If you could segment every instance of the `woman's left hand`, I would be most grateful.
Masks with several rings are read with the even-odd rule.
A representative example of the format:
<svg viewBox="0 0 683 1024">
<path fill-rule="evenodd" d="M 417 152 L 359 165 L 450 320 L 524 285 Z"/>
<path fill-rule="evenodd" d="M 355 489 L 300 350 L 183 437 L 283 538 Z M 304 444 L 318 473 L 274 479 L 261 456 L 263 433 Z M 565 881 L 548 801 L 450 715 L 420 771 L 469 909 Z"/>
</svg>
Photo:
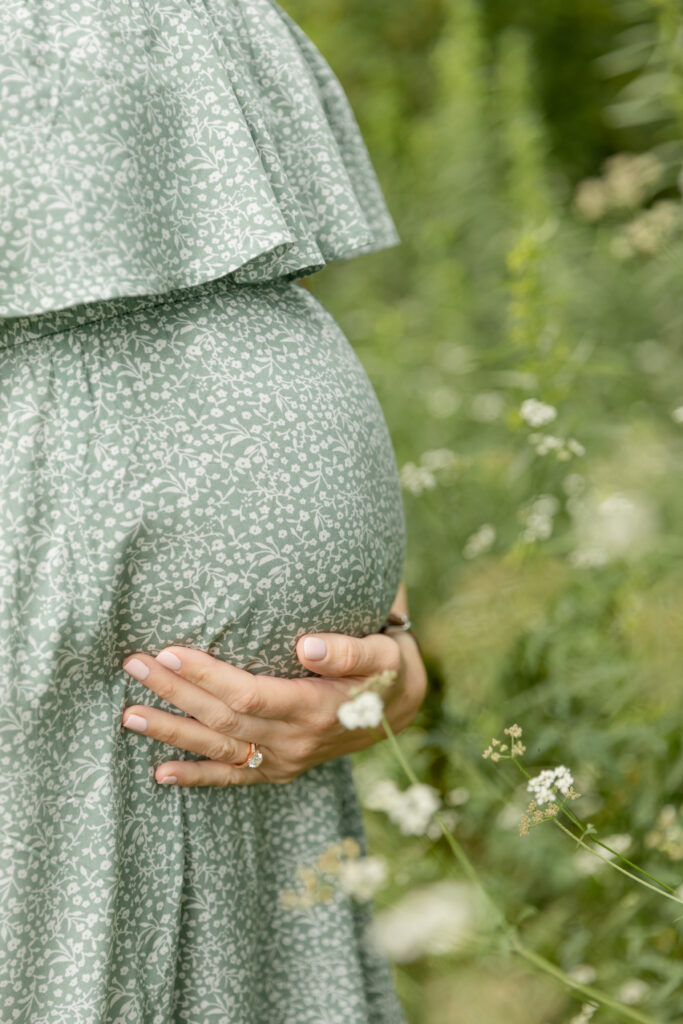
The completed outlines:
<svg viewBox="0 0 683 1024">
<path fill-rule="evenodd" d="M 384 727 L 346 730 L 337 717 L 338 706 L 352 698 L 350 691 L 371 676 L 390 670 L 397 672 L 393 683 L 381 693 L 386 720 L 395 734 L 411 724 L 426 694 L 427 674 L 416 643 L 408 632 L 375 633 L 361 638 L 335 633 L 318 633 L 300 637 L 295 648 L 301 664 L 320 675 L 292 679 L 251 673 L 194 648 L 170 646 L 155 657 L 139 653 L 123 662 L 124 669 L 154 692 L 186 713 L 184 717 L 152 707 L 136 705 L 125 708 L 121 724 L 169 745 L 203 755 L 207 761 L 167 761 L 156 768 L 155 781 L 183 786 L 218 786 L 289 782 L 314 765 L 366 748 L 386 738 Z M 247 758 L 252 740 L 264 755 L 260 767 L 236 767 Z M 326 652 L 322 658 L 310 656 L 320 649 L 319 641 L 324 641 Z M 308 656 L 304 648 L 305 639 L 313 639 Z"/>
</svg>

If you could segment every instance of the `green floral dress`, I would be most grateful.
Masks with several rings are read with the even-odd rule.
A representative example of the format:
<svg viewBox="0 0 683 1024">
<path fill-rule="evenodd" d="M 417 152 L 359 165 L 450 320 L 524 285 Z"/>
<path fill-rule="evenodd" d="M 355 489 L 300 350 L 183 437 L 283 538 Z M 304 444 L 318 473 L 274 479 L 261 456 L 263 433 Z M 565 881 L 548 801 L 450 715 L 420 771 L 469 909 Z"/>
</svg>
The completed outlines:
<svg viewBox="0 0 683 1024">
<path fill-rule="evenodd" d="M 288 904 L 281 894 L 298 886 L 297 872 L 346 835 L 367 846 L 348 756 L 316 766 L 286 785 L 186 788 L 157 785 L 153 772 L 161 761 L 202 758 L 121 728 L 122 709 L 136 702 L 179 712 L 120 668 L 130 652 L 157 653 L 170 643 L 196 647 L 255 673 L 300 676 L 295 640 L 307 631 L 336 631 L 361 636 L 378 629 L 390 609 L 404 569 L 405 523 L 394 452 L 378 399 L 356 354 L 333 318 L 297 280 L 332 262 L 395 245 L 399 240 L 345 94 L 320 52 L 273 0 L 4 0 L 0 12 L 0 869 L 0 1022 L 15 1024 L 405 1024 L 388 963 L 369 938 L 372 908 L 340 893 L 307 907 Z"/>
</svg>

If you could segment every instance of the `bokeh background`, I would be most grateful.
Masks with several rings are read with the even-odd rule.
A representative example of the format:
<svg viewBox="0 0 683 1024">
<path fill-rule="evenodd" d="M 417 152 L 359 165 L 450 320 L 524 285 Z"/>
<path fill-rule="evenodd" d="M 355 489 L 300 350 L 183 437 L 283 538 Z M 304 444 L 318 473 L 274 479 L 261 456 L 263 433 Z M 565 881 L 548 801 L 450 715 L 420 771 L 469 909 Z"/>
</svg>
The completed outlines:
<svg viewBox="0 0 683 1024">
<path fill-rule="evenodd" d="M 333 66 L 354 108 L 404 244 L 395 249 L 331 266 L 306 282 L 342 325 L 374 384 L 392 434 L 402 481 L 408 531 L 407 585 L 410 608 L 430 672 L 430 692 L 417 720 L 399 739 L 421 780 L 437 788 L 450 825 L 500 906 L 530 946 L 570 973 L 661 1022 L 683 1021 L 682 907 L 638 885 L 578 848 L 549 821 L 522 838 L 517 824 L 530 796 L 514 763 L 483 760 L 481 751 L 513 721 L 522 725 L 529 771 L 564 763 L 572 770 L 580 796 L 571 809 L 625 856 L 674 888 L 683 882 L 683 757 L 680 691 L 683 660 L 683 206 L 683 12 L 676 0 L 282 0 Z M 389 937 L 397 985 L 411 1024 L 552 1024 L 591 1018 L 568 988 L 489 948 L 468 931 L 465 888 L 441 831 L 406 835 L 372 804 L 377 782 L 388 778 L 403 788 L 408 782 L 386 743 L 354 756 L 354 769 L 363 798 L 371 853 L 386 861 L 389 875 L 374 900 Z M 547 422 L 521 410 L 529 398 L 557 410 Z M 622 1018 L 601 1008 L 591 1019 L 604 1024 Z"/>
</svg>

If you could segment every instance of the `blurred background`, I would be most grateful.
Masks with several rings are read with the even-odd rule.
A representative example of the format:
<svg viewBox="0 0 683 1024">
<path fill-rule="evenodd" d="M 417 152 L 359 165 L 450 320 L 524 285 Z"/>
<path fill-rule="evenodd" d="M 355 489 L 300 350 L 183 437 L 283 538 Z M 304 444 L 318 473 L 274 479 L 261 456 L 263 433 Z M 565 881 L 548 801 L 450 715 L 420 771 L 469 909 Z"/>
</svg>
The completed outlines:
<svg viewBox="0 0 683 1024">
<path fill-rule="evenodd" d="M 400 247 L 329 267 L 306 282 L 339 321 L 373 381 L 393 439 L 402 481 L 408 532 L 406 579 L 410 609 L 430 673 L 430 691 L 419 717 L 400 742 L 421 780 L 437 788 L 445 816 L 501 908 L 529 945 L 569 973 L 663 1023 L 683 1020 L 682 908 L 627 879 L 578 847 L 549 822 L 520 837 L 518 823 L 530 797 L 515 763 L 482 759 L 482 750 L 513 721 L 523 727 L 528 771 L 566 764 L 581 795 L 571 809 L 625 856 L 674 888 L 683 882 L 683 753 L 679 694 L 683 661 L 683 204 L 683 13 L 679 0 L 305 0 L 282 0 L 334 68 L 353 106 L 403 242 Z M 394 965 L 396 981 L 410 1024 L 552 1024 L 591 1019 L 575 994 L 513 957 L 497 956 L 468 929 L 467 889 L 438 826 L 406 833 L 381 810 L 381 783 L 408 784 L 387 742 L 353 757 L 372 852 L 388 869 L 373 901 Z M 622 1018 L 601 1008 L 591 1018 L 602 1024 Z"/>
</svg>

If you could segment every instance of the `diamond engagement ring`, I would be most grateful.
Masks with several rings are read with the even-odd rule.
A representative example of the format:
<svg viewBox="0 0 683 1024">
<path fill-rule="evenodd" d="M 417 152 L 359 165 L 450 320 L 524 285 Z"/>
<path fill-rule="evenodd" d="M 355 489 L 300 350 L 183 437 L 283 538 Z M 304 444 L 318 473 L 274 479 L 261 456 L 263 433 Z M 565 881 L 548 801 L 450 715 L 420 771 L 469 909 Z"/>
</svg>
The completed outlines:
<svg viewBox="0 0 683 1024">
<path fill-rule="evenodd" d="M 250 749 L 247 757 L 243 763 L 234 765 L 237 768 L 246 767 L 256 768 L 262 763 L 263 755 L 254 742 L 250 742 Z"/>
</svg>

